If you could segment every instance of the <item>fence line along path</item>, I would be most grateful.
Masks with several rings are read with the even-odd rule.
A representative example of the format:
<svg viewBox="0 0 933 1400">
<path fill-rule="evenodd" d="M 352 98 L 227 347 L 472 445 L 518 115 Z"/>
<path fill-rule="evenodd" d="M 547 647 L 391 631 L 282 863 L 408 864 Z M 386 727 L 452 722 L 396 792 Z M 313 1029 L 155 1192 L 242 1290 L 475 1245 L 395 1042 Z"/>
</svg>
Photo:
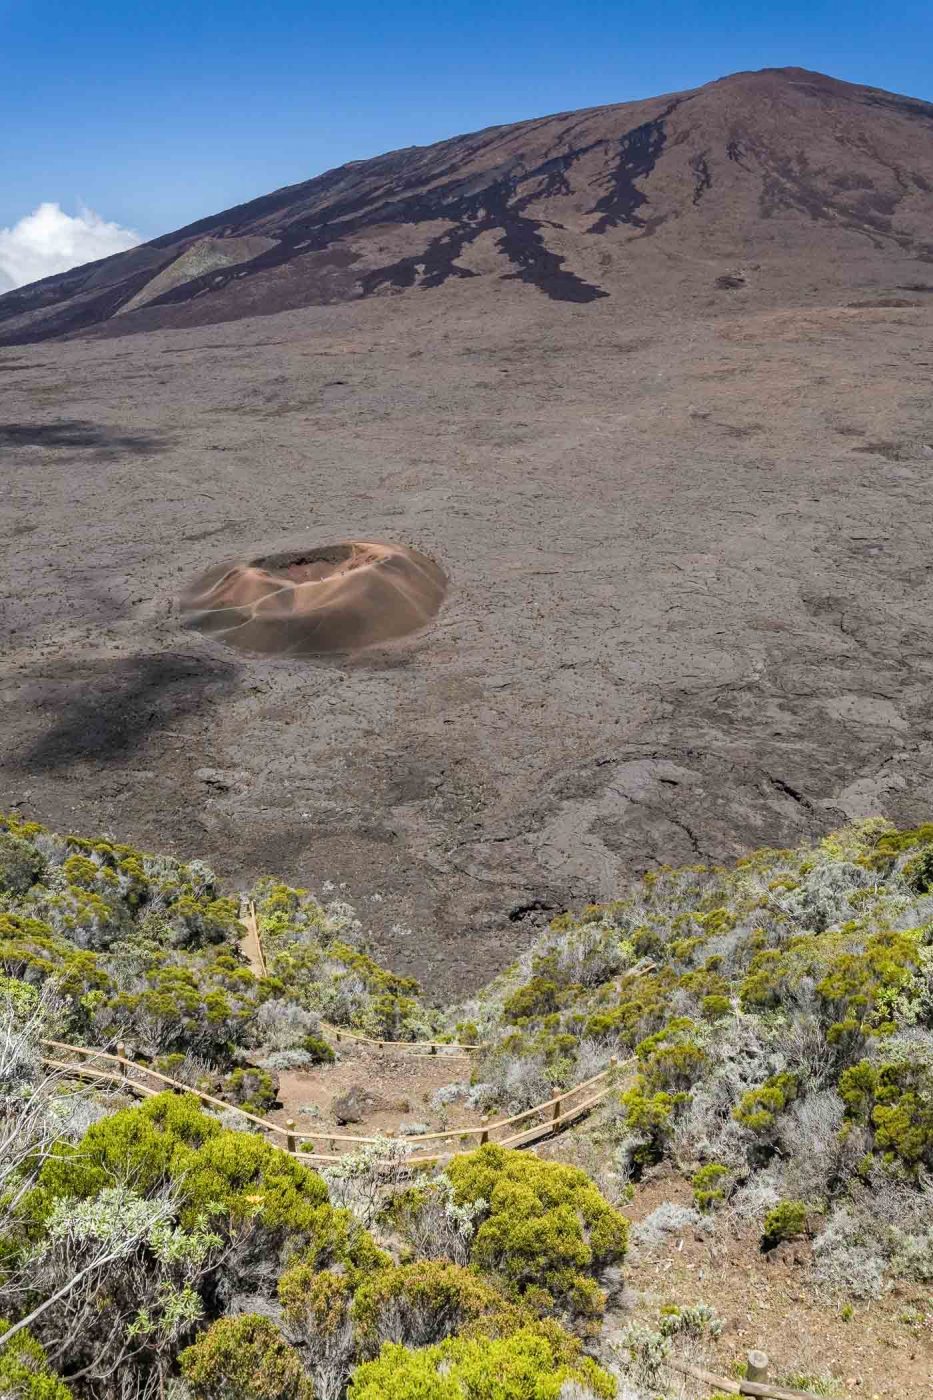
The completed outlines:
<svg viewBox="0 0 933 1400">
<path fill-rule="evenodd" d="M 51 1052 L 42 1058 L 46 1068 L 102 1085 L 115 1086 L 144 1099 L 168 1090 L 193 1094 L 202 1102 L 220 1111 L 233 1108 L 259 1129 L 280 1140 L 280 1144 L 303 1159 L 313 1162 L 334 1162 L 347 1153 L 378 1142 L 386 1137 L 338 1134 L 327 1129 L 299 1131 L 291 1118 L 282 1126 L 130 1059 L 120 1044 L 116 1053 L 92 1047 L 82 1047 L 46 1039 L 42 1044 Z M 607 1068 L 586 1080 L 522 1112 L 477 1126 L 465 1126 L 404 1137 L 414 1151 L 408 1160 L 411 1165 L 429 1164 L 492 1141 L 503 1147 L 521 1148 L 561 1131 L 588 1114 L 617 1086 L 621 1070 L 633 1061 L 618 1064 L 613 1060 Z M 418 1151 L 421 1146 L 429 1148 L 426 1154 Z"/>
</svg>

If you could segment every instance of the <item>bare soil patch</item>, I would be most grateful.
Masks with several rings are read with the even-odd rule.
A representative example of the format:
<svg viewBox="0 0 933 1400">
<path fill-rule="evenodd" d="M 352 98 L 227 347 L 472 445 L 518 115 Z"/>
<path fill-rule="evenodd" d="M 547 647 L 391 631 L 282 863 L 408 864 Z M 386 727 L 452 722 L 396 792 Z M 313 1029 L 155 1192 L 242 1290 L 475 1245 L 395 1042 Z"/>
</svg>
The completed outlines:
<svg viewBox="0 0 933 1400">
<path fill-rule="evenodd" d="M 300 1071 L 279 1072 L 281 1107 L 267 1115 L 280 1124 L 293 1117 L 299 1132 L 332 1128 L 341 1135 L 374 1136 L 384 1134 L 400 1135 L 404 1123 L 420 1123 L 430 1132 L 458 1126 L 476 1126 L 486 1120 L 482 1114 L 461 1101 L 452 1103 L 445 1109 L 432 1107 L 431 1099 L 438 1090 L 453 1083 L 469 1083 L 470 1063 L 465 1057 L 443 1054 L 421 1057 L 405 1051 L 382 1050 L 340 1042 L 337 1063 Z M 357 1086 L 363 1086 L 379 1103 L 359 1121 L 341 1127 L 332 1108 L 334 1101 Z"/>
<path fill-rule="evenodd" d="M 671 1301 L 681 1305 L 703 1302 L 714 1308 L 725 1323 L 721 1337 L 709 1343 L 709 1369 L 724 1375 L 753 1348 L 763 1349 L 771 1360 L 770 1376 L 787 1381 L 791 1377 L 835 1377 L 839 1394 L 893 1400 L 921 1400 L 933 1371 L 933 1315 L 927 1290 L 915 1285 L 896 1285 L 878 1301 L 852 1304 L 851 1316 L 844 1308 L 845 1299 L 825 1299 L 814 1289 L 807 1242 L 789 1244 L 763 1255 L 755 1230 L 733 1230 L 719 1221 L 713 1238 L 691 1230 L 669 1236 L 667 1242 L 649 1257 L 625 1265 L 626 1282 L 637 1295 L 636 1314 L 656 1317 L 658 1308 Z M 641 1220 L 666 1200 L 692 1205 L 691 1189 L 681 1178 L 668 1174 L 637 1188 L 633 1201 L 623 1209 L 632 1220 Z"/>
</svg>

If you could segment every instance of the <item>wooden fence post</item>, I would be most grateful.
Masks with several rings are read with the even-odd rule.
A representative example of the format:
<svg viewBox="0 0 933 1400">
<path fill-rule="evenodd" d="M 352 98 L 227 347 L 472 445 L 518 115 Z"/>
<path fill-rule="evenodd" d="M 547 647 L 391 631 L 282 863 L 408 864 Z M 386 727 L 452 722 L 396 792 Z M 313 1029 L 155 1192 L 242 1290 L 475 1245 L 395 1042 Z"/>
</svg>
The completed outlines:
<svg viewBox="0 0 933 1400">
<path fill-rule="evenodd" d="M 480 1135 L 480 1146 L 486 1145 L 489 1140 L 489 1133 L 488 1128 L 484 1128 Z"/>
<path fill-rule="evenodd" d="M 551 1119 L 552 1123 L 556 1122 L 560 1118 L 562 1105 L 562 1099 L 558 1096 L 553 1105 Z"/>
<path fill-rule="evenodd" d="M 765 1352 L 756 1349 L 749 1351 L 747 1358 L 747 1366 L 746 1379 L 753 1382 L 763 1383 L 767 1382 L 768 1375 L 769 1358 Z"/>
<path fill-rule="evenodd" d="M 119 1062 L 119 1072 L 122 1078 L 127 1078 L 128 1071 L 125 1053 L 125 1045 L 122 1041 L 117 1044 L 116 1050 Z"/>
<path fill-rule="evenodd" d="M 296 1127 L 295 1120 L 290 1118 L 286 1120 L 287 1138 L 287 1150 L 293 1154 L 296 1150 L 295 1127 Z"/>
</svg>

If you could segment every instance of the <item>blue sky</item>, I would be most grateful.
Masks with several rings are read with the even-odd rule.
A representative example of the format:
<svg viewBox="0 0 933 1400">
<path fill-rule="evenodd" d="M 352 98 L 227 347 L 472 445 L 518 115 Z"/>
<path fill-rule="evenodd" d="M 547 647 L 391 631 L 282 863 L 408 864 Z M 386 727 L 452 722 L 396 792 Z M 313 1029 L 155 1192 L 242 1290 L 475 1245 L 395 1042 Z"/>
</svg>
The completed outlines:
<svg viewBox="0 0 933 1400">
<path fill-rule="evenodd" d="M 699 84 L 738 69 L 793 64 L 933 99 L 933 4 L 911 0 L 885 5 L 858 0 L 811 0 L 807 3 L 622 3 L 472 2 L 319 4 L 316 0 L 143 0 L 0 0 L 0 230 L 48 201 L 75 213 L 80 203 L 147 238 L 348 160 L 546 112 L 630 99 Z"/>
</svg>

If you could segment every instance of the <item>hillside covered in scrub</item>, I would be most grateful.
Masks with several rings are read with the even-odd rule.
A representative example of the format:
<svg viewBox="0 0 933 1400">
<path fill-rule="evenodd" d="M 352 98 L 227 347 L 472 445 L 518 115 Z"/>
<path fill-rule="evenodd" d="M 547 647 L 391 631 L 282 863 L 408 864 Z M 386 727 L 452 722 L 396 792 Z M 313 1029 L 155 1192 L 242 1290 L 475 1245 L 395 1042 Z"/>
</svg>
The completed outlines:
<svg viewBox="0 0 933 1400">
<path fill-rule="evenodd" d="M 221 889 L 205 864 L 149 855 L 111 841 L 57 835 L 12 816 L 0 822 L 0 1395 L 41 1400 L 272 1400 L 417 1400 L 574 1400 L 683 1394 L 666 1361 L 716 1344 L 715 1287 L 702 1303 L 635 1298 L 627 1272 L 673 1231 L 715 1242 L 743 1231 L 764 1259 L 805 1249 L 806 1287 L 843 1315 L 933 1282 L 933 825 L 903 832 L 879 820 L 844 829 L 812 849 L 755 852 L 732 868 L 660 870 L 611 903 L 558 917 L 512 968 L 466 1004 L 442 1009 L 424 1003 L 416 983 L 384 969 L 355 911 L 328 889 L 314 894 L 265 880 L 253 890 L 268 972 L 257 977 L 240 953 L 239 894 Z M 441 1095 L 451 1123 L 468 1108 L 493 1113 L 525 1109 L 619 1061 L 619 1086 L 584 1125 L 537 1156 L 489 1145 L 412 1176 L 404 1142 L 384 1140 L 316 1171 L 253 1132 L 238 1107 L 265 1113 L 277 1103 L 280 1074 L 306 1072 L 334 1060 L 333 1025 L 388 1040 L 447 1039 L 475 1045 L 469 1078 L 452 1079 Z M 231 1105 L 214 1115 L 191 1096 L 165 1093 L 138 1105 L 117 1091 L 82 1087 L 42 1063 L 42 1038 L 126 1052 Z M 670 1183 L 670 1199 L 632 1228 L 626 1209 L 644 1183 Z"/>
</svg>

